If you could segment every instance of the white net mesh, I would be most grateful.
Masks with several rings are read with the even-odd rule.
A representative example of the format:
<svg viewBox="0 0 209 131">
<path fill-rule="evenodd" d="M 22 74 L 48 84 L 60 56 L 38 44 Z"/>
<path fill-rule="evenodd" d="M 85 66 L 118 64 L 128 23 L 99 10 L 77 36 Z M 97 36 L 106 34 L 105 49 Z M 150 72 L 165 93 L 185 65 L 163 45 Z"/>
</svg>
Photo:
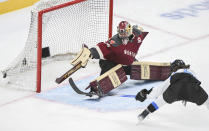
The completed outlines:
<svg viewBox="0 0 209 131">
<path fill-rule="evenodd" d="M 52 61 L 68 59 L 70 62 L 71 56 L 67 54 L 77 53 L 79 51 L 84 43 L 90 47 L 97 44 L 99 42 L 108 40 L 109 18 L 109 0 L 86 0 L 82 2 L 51 11 L 43 14 L 42 21 L 42 35 L 43 36 L 38 36 L 38 12 L 44 9 L 48 9 L 48 8 L 61 5 L 73 1 L 71 0 L 42 0 L 34 6 L 31 12 L 31 23 L 29 32 L 27 40 L 24 48 L 20 55 L 12 62 L 8 68 L 3 71 L 9 79 L 7 86 L 12 87 L 23 89 L 32 90 L 36 90 L 36 81 L 37 59 L 37 38 L 42 37 L 42 48 L 48 47 L 50 53 L 50 57 L 41 60 L 44 66 L 47 63 L 52 63 Z"/>
</svg>

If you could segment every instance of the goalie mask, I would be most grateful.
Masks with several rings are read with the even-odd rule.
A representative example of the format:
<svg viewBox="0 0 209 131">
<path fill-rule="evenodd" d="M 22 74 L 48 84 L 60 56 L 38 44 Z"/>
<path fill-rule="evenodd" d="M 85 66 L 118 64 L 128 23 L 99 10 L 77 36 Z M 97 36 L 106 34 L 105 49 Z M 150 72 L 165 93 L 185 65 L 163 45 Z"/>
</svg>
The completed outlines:
<svg viewBox="0 0 209 131">
<path fill-rule="evenodd" d="M 119 37 L 125 39 L 123 38 L 128 38 L 132 33 L 132 29 L 130 24 L 126 21 L 121 21 L 118 26 L 117 29 L 117 31 L 119 35 Z"/>
</svg>

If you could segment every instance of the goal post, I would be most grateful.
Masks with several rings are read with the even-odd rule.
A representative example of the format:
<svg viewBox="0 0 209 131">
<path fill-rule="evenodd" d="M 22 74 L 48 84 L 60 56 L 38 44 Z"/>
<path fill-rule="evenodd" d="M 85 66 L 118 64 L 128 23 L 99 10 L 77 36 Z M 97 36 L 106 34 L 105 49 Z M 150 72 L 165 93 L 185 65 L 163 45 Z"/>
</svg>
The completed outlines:
<svg viewBox="0 0 209 131">
<path fill-rule="evenodd" d="M 112 36 L 113 9 L 113 0 L 42 0 L 35 5 L 31 12 L 31 22 L 28 37 L 24 48 L 20 55 L 15 59 L 7 69 L 2 72 L 7 75 L 5 76 L 11 77 L 9 85 L 17 87 L 21 89 L 31 90 L 29 86 L 35 86 L 35 91 L 39 94 L 41 91 L 42 72 L 42 68 L 44 62 L 48 64 L 53 61 L 57 59 L 57 55 L 61 59 L 65 59 L 65 55 L 73 54 L 77 53 L 81 48 L 84 43 L 90 47 L 95 45 L 99 42 L 105 41 Z M 70 62 L 70 57 L 66 57 Z M 34 72 L 32 74 L 27 72 Z M 23 80 L 22 83 L 19 81 Z"/>
</svg>

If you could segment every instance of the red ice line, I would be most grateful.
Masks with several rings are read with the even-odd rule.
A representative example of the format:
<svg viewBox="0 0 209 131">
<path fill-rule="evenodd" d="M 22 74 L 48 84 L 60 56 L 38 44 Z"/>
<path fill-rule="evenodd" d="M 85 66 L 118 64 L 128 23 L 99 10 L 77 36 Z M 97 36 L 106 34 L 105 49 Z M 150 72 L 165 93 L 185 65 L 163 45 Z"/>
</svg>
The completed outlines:
<svg viewBox="0 0 209 131">
<path fill-rule="evenodd" d="M 127 20 L 127 21 L 131 21 L 135 23 L 139 23 L 140 25 L 148 27 L 159 31 L 164 33 L 169 34 L 174 36 L 179 37 L 188 41 L 182 42 L 180 43 L 172 46 L 161 49 L 158 51 L 142 56 L 141 58 L 145 58 L 147 57 L 154 56 L 154 55 L 162 53 L 172 49 L 175 48 L 189 44 L 191 44 L 193 42 L 204 39 L 209 37 L 209 34 L 195 38 L 191 39 L 193 38 L 184 37 L 186 36 L 181 35 L 171 32 L 165 30 L 157 27 L 155 27 L 151 25 L 145 24 L 136 20 L 128 18 L 115 14 L 113 15 L 119 18 Z M 27 98 L 32 97 L 36 95 L 36 93 L 33 94 L 19 98 L 14 100 L 0 105 L 0 107 L 2 107 L 16 102 Z M 88 75 L 89 76 L 85 76 L 81 78 L 78 79 L 80 79 L 90 76 Z M 58 87 L 53 87 L 55 88 L 50 88 L 53 89 Z M 94 73 L 92 74 L 97 74 L 95 73 Z M 63 84 L 64 85 L 67 83 Z M 90 75 L 92 75 L 91 73 Z"/>
<path fill-rule="evenodd" d="M 10 101 L 6 103 L 1 104 L 0 107 L 0 108 L 7 105 L 14 103 L 19 101 L 33 96 L 37 94 L 35 93 L 28 95 L 14 100 Z"/>
</svg>

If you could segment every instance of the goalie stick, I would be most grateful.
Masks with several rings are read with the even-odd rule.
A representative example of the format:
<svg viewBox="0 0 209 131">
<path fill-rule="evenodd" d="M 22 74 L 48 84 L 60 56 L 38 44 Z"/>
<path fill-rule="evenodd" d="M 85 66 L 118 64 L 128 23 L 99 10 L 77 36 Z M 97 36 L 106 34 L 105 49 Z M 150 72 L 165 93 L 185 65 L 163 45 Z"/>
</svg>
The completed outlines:
<svg viewBox="0 0 209 131">
<path fill-rule="evenodd" d="M 78 63 L 64 74 L 60 77 L 58 78 L 56 78 L 55 82 L 59 84 L 62 82 L 75 72 L 82 67 L 81 62 Z"/>
<path fill-rule="evenodd" d="M 74 91 L 79 94 L 84 95 L 91 97 L 93 96 L 93 93 L 90 93 L 84 92 L 79 89 L 74 82 L 72 78 L 69 78 L 69 82 Z"/>
<path fill-rule="evenodd" d="M 89 93 L 82 91 L 77 87 L 72 78 L 69 78 L 69 82 L 72 88 L 75 92 L 79 94 L 84 95 L 91 97 L 95 94 L 91 93 Z M 122 94 L 118 94 L 118 95 L 113 93 L 109 93 L 103 96 L 115 96 L 124 97 L 131 98 L 135 98 L 136 95 L 130 95 Z M 100 96 L 99 98 L 101 98 Z"/>
</svg>

